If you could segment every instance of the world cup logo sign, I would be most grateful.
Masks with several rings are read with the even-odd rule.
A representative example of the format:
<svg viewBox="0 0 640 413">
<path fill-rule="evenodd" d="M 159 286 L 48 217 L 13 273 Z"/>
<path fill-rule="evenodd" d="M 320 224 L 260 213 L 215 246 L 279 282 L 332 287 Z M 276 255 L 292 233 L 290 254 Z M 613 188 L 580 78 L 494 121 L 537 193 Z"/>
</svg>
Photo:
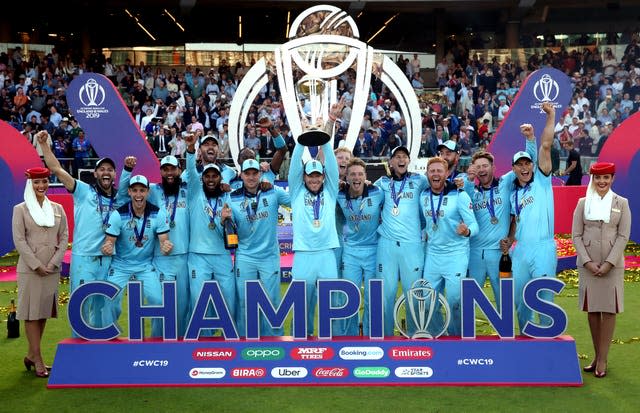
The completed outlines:
<svg viewBox="0 0 640 413">
<path fill-rule="evenodd" d="M 105 98 L 105 91 L 103 87 L 94 79 L 90 79 L 79 89 L 79 98 L 82 104 L 86 106 L 100 106 L 103 102 Z"/>
<path fill-rule="evenodd" d="M 450 321 L 450 309 L 446 298 L 431 287 L 428 281 L 423 279 L 417 279 L 406 293 L 399 297 L 394 306 L 394 317 L 395 325 L 402 335 L 408 338 L 415 339 L 431 339 L 439 337 L 446 332 Z M 402 322 L 402 316 L 403 312 L 405 317 L 405 323 Z"/>
<path fill-rule="evenodd" d="M 329 110 L 338 99 L 338 78 L 347 79 L 354 90 L 351 110 L 353 119 L 361 119 L 366 110 L 372 73 L 379 77 L 396 99 L 406 123 L 408 139 L 407 144 L 413 158 L 418 156 L 421 132 L 421 120 L 418 101 L 411 85 L 402 71 L 388 58 L 359 40 L 359 31 L 352 17 L 335 6 L 319 5 L 305 10 L 292 23 L 288 42 L 275 49 L 272 65 L 261 58 L 247 73 L 239 85 L 233 100 L 229 116 L 229 133 L 230 149 L 235 163 L 243 141 L 245 121 L 253 103 L 260 91 L 268 82 L 270 73 L 275 73 L 282 98 L 282 104 L 293 138 L 305 145 L 316 145 L 334 138 L 335 129 L 327 132 L 324 126 L 329 117 Z M 343 145 L 352 150 L 359 134 L 360 122 L 350 122 L 345 134 Z M 324 139 L 321 134 L 329 134 Z"/>
<path fill-rule="evenodd" d="M 539 80 L 535 82 L 533 90 L 534 97 L 538 102 L 533 105 L 532 104 L 532 108 L 539 108 L 541 113 L 544 113 L 541 108 L 542 103 L 549 102 L 553 102 L 555 107 L 560 107 L 560 105 L 556 104 L 555 101 L 559 96 L 560 90 L 558 83 L 548 74 L 544 74 Z"/>
</svg>

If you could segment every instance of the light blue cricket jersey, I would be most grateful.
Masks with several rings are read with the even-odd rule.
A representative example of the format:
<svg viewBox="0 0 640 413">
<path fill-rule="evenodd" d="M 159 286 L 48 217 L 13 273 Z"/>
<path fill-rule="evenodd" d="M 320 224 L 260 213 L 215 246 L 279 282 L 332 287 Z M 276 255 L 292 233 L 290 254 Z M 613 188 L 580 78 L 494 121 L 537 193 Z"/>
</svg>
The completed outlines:
<svg viewBox="0 0 640 413">
<path fill-rule="evenodd" d="M 173 248 L 170 255 L 176 255 L 188 253 L 189 247 L 189 231 L 190 233 L 188 202 L 188 186 L 186 182 L 181 182 L 178 193 L 173 195 L 166 195 L 161 184 L 157 183 L 151 185 L 149 201 L 165 211 L 170 227 L 169 239 L 173 244 Z M 158 247 L 155 252 L 155 256 L 163 255 Z"/>
<path fill-rule="evenodd" d="M 73 253 L 82 256 L 102 256 L 101 248 L 104 241 L 105 230 L 109 223 L 110 216 L 119 207 L 128 202 L 127 185 L 123 184 L 130 178 L 130 172 L 122 170 L 119 188 L 117 194 L 114 187 L 111 198 L 97 185 L 91 185 L 79 180 L 75 179 L 75 187 L 72 192 L 74 203 L 74 222 L 73 245 Z"/>
<path fill-rule="evenodd" d="M 378 229 L 378 233 L 383 237 L 390 240 L 405 242 L 421 242 L 421 218 L 420 195 L 428 186 L 428 181 L 426 176 L 418 174 L 407 172 L 401 181 L 387 176 L 382 176 L 374 184 L 384 192 L 384 204 L 382 212 L 382 222 Z M 396 197 L 399 197 L 398 206 L 398 213 L 396 217 L 392 212 L 395 205 L 392 195 L 392 184 L 395 190 Z"/>
<path fill-rule="evenodd" d="M 265 172 L 261 172 L 261 177 L 260 182 L 268 182 L 274 185 L 276 177 L 276 174 L 270 169 Z M 236 171 L 236 176 L 228 182 L 233 192 L 243 186 L 243 182 L 239 174 Z"/>
<path fill-rule="evenodd" d="M 336 229 L 336 201 L 338 190 L 339 173 L 336 158 L 330 143 L 326 143 L 322 147 L 325 157 L 325 178 L 323 186 L 317 195 L 312 194 L 306 187 L 304 183 L 304 166 L 302 160 L 302 155 L 305 147 L 299 144 L 295 146 L 291 159 L 289 175 L 289 192 L 291 197 L 293 229 L 293 251 L 318 251 L 336 248 L 340 246 Z M 314 205 L 317 205 L 319 226 L 314 226 Z"/>
<path fill-rule="evenodd" d="M 529 242 L 532 243 L 543 241 L 553 240 L 554 236 L 554 204 L 551 173 L 547 177 L 536 165 L 532 180 L 523 187 L 519 185 L 518 181 L 514 177 L 514 190 L 511 196 L 511 214 L 516 216 L 516 227 L 515 238 L 518 242 L 525 243 Z"/>
<path fill-rule="evenodd" d="M 359 197 L 354 199 L 349 197 L 348 187 L 344 190 L 339 192 L 337 201 L 341 210 L 341 214 L 346 222 L 344 229 L 345 246 L 377 246 L 378 240 L 378 236 L 377 229 L 380 224 L 380 220 L 382 209 L 384 202 L 384 194 L 381 189 L 374 185 L 370 185 L 364 188 L 363 194 Z"/>
<path fill-rule="evenodd" d="M 248 194 L 242 187 L 230 194 L 230 200 L 229 204 L 233 213 L 233 218 L 237 226 L 239 243 L 236 252 L 237 256 L 242 256 L 243 260 L 248 260 L 254 262 L 262 262 L 268 257 L 279 257 L 279 245 L 277 236 L 278 214 L 279 205 L 290 206 L 290 198 L 288 193 L 279 187 L 274 187 L 267 191 L 260 191 L 256 194 Z"/>
<path fill-rule="evenodd" d="M 189 172 L 187 184 L 189 188 L 188 194 L 189 226 L 190 230 L 189 243 L 189 252 L 204 254 L 224 254 L 228 253 L 224 246 L 224 234 L 220 219 L 221 211 L 225 203 L 228 203 L 228 194 L 223 194 L 214 198 L 207 198 L 204 192 L 200 176 L 196 170 L 195 155 L 187 152 L 187 168 L 185 172 Z"/>
<path fill-rule="evenodd" d="M 157 234 L 169 233 L 169 225 L 164 211 L 151 203 L 147 202 L 143 217 L 138 217 L 134 214 L 130 202 L 124 205 L 111 215 L 109 221 L 110 225 L 106 232 L 109 235 L 117 237 L 115 245 L 116 253 L 113 257 L 111 266 L 117 270 L 129 273 L 133 273 L 147 271 L 151 268 L 154 251 L 158 243 Z M 136 230 L 141 238 L 142 247 L 136 246 Z"/>
<path fill-rule="evenodd" d="M 469 238 L 478 235 L 478 225 L 475 218 L 471 201 L 467 193 L 457 190 L 454 184 L 448 183 L 440 194 L 433 194 L 429 188 L 421 194 L 421 209 L 426 221 L 426 231 L 428 236 L 427 245 L 427 254 L 435 253 L 441 255 L 456 255 L 469 250 Z M 458 235 L 456 231 L 461 220 L 467 225 L 471 233 L 470 237 Z"/>
</svg>

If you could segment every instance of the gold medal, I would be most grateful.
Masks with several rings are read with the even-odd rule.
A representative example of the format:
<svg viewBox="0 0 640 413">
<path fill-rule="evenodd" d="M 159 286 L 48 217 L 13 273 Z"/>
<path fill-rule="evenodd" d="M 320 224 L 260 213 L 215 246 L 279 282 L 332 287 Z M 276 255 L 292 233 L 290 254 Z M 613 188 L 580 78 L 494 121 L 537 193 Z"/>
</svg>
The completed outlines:
<svg viewBox="0 0 640 413">
<path fill-rule="evenodd" d="M 313 225 L 315 228 L 319 228 L 321 225 L 321 223 L 319 219 L 314 219 L 313 221 Z"/>
<path fill-rule="evenodd" d="M 216 226 L 214 222 L 210 222 L 208 226 L 209 228 L 209 229 L 213 230 L 217 227 Z"/>
</svg>

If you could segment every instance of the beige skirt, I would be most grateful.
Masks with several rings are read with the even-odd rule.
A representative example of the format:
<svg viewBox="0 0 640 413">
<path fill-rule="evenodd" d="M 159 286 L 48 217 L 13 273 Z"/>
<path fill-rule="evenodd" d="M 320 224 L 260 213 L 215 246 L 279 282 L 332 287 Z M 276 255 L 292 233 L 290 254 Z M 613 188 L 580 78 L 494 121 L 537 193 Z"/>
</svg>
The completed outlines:
<svg viewBox="0 0 640 413">
<path fill-rule="evenodd" d="M 60 274 L 59 272 L 45 276 L 41 276 L 34 272 L 19 272 L 17 278 L 18 291 L 17 316 L 18 320 L 37 320 L 57 317 L 58 289 Z"/>
<path fill-rule="evenodd" d="M 606 276 L 594 276 L 592 272 L 583 267 L 578 267 L 579 283 L 579 307 L 582 311 L 593 312 L 622 313 L 624 309 L 624 268 L 612 268 Z"/>
</svg>

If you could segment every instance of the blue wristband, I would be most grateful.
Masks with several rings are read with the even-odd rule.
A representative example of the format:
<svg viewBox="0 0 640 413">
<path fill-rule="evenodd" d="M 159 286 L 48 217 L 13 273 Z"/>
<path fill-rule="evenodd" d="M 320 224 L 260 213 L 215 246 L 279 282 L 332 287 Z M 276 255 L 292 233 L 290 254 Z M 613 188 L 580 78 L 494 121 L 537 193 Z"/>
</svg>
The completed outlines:
<svg viewBox="0 0 640 413">
<path fill-rule="evenodd" d="M 273 139 L 273 142 L 276 149 L 280 149 L 286 146 L 286 143 L 284 139 L 280 133 L 276 138 Z"/>
</svg>

